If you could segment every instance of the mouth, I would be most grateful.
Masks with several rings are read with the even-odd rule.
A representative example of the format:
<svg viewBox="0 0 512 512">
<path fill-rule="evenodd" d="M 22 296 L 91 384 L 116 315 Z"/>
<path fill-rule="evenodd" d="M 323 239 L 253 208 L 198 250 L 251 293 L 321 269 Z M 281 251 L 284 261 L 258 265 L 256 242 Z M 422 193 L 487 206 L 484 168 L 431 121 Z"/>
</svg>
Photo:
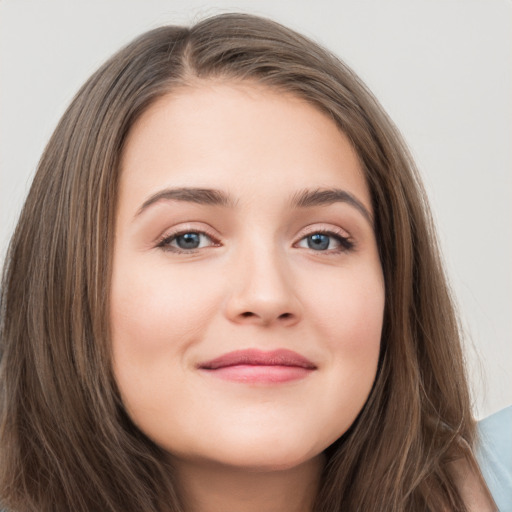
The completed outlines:
<svg viewBox="0 0 512 512">
<path fill-rule="evenodd" d="M 248 349 L 231 352 L 214 359 L 198 365 L 198 369 L 220 379 L 245 383 L 258 383 L 277 384 L 305 378 L 317 369 L 316 365 L 306 358 L 295 352 L 284 349 L 269 351 L 263 351 L 255 349 Z"/>
</svg>

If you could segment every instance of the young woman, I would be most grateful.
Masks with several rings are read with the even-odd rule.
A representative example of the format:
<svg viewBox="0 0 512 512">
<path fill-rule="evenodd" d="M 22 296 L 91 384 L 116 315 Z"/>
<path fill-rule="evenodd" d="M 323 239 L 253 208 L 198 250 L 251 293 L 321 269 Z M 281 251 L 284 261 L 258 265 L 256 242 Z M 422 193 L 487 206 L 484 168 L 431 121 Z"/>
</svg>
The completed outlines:
<svg viewBox="0 0 512 512">
<path fill-rule="evenodd" d="M 2 288 L 1 367 L 0 498 L 9 511 L 346 511 L 440 511 L 495 510 L 475 459 L 475 423 L 472 419 L 456 317 L 441 265 L 424 192 L 404 143 L 376 100 L 350 69 L 328 52 L 294 32 L 266 19 L 233 14 L 210 18 L 190 28 L 163 27 L 143 35 L 110 59 L 81 89 L 60 122 L 45 151 L 10 247 Z"/>
</svg>

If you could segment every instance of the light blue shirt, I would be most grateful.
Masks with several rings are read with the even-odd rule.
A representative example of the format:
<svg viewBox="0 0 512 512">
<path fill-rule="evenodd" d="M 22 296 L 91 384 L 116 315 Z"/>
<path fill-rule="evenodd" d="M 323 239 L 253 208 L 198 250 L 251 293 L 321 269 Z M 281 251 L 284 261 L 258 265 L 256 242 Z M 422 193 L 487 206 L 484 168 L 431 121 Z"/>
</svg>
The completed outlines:
<svg viewBox="0 0 512 512">
<path fill-rule="evenodd" d="M 512 405 L 479 422 L 479 438 L 480 442 L 477 456 L 482 473 L 497 505 L 499 512 L 512 512 Z"/>
</svg>

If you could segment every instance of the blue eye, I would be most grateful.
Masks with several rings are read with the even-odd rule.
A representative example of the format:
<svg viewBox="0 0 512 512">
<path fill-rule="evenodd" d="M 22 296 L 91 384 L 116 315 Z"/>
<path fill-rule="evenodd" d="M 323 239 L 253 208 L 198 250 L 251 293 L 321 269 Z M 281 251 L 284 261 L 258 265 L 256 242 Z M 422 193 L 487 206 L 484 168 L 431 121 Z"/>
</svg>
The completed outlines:
<svg viewBox="0 0 512 512">
<path fill-rule="evenodd" d="M 201 241 L 200 234 L 191 232 L 176 236 L 174 240 L 175 240 L 177 246 L 182 249 L 195 249 L 199 247 Z"/>
<path fill-rule="evenodd" d="M 327 234 L 317 233 L 306 237 L 308 247 L 315 250 L 325 250 L 329 248 L 330 238 Z"/>
<path fill-rule="evenodd" d="M 192 252 L 195 250 L 214 245 L 215 244 L 211 237 L 204 233 L 195 231 L 188 231 L 190 232 L 175 233 L 163 239 L 157 246 L 169 251 L 180 252 Z"/>
<path fill-rule="evenodd" d="M 317 232 L 309 235 L 300 240 L 298 246 L 311 249 L 315 251 L 336 251 L 340 252 L 352 249 L 354 244 L 347 238 L 334 233 L 327 233 Z"/>
</svg>

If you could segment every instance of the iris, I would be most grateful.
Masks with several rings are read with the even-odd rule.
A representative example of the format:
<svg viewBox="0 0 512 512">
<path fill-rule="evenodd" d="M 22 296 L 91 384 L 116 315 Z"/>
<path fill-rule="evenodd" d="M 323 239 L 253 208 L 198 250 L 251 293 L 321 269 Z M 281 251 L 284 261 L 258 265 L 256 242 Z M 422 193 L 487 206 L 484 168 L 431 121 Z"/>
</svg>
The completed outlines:
<svg viewBox="0 0 512 512">
<path fill-rule="evenodd" d="M 326 250 L 329 246 L 330 240 L 330 236 L 321 233 L 317 233 L 307 237 L 307 244 L 309 248 L 316 250 Z"/>
<path fill-rule="evenodd" d="M 176 236 L 175 240 L 178 247 L 182 249 L 195 249 L 199 247 L 200 243 L 200 234 L 192 232 L 190 233 L 185 233 L 181 235 Z"/>
</svg>

